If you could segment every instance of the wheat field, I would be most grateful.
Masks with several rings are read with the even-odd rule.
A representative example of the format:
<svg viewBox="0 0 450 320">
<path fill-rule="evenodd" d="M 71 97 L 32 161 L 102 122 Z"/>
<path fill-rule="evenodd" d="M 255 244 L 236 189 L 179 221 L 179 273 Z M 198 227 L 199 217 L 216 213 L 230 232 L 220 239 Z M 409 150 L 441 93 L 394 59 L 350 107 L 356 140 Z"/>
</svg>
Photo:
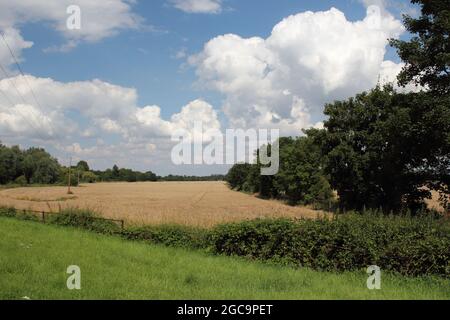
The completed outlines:
<svg viewBox="0 0 450 320">
<path fill-rule="evenodd" d="M 123 219 L 132 224 L 180 224 L 194 226 L 210 227 L 222 223 L 269 217 L 314 218 L 325 213 L 302 207 L 292 207 L 277 201 L 264 200 L 253 196 L 230 190 L 224 182 L 157 182 L 153 183 L 109 183 L 87 184 L 72 189 L 74 195 L 67 195 L 67 187 L 40 187 L 8 189 L 0 191 L 0 206 L 12 206 L 19 209 L 27 209 L 41 211 L 57 211 L 61 208 L 72 207 L 91 209 L 108 218 Z"/>
</svg>

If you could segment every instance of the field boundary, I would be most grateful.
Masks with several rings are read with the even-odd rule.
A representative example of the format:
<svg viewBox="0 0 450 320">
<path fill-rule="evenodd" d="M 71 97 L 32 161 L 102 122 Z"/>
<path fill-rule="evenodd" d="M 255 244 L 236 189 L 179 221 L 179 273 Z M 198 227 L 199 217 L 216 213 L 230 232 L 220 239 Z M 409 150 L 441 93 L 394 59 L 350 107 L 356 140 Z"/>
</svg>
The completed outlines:
<svg viewBox="0 0 450 320">
<path fill-rule="evenodd" d="M 59 212 L 38 211 L 34 210 L 28 210 L 22 209 L 24 210 L 19 210 L 15 209 L 18 211 L 22 211 L 24 213 L 31 213 L 37 215 L 35 216 L 40 216 L 42 222 L 46 224 L 46 216 L 57 215 L 61 213 Z M 113 222 L 119 225 L 120 226 L 122 231 L 126 230 L 125 229 L 125 220 L 113 219 L 97 217 L 91 217 L 90 219 L 96 220 L 99 221 L 106 221 Z"/>
</svg>

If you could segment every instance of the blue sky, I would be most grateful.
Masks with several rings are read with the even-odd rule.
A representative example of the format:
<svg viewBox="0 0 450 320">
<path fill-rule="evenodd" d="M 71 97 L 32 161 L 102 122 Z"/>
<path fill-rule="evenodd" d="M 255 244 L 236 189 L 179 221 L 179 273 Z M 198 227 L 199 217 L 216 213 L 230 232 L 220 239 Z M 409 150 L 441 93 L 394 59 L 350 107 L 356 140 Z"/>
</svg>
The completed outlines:
<svg viewBox="0 0 450 320">
<path fill-rule="evenodd" d="M 218 0 L 166 0 L 136 1 L 114 0 L 119 9 L 115 11 L 103 6 L 85 5 L 86 1 L 70 1 L 81 6 L 82 26 L 94 22 L 82 20 L 105 16 L 105 35 L 96 35 L 93 41 L 89 29 L 81 36 L 62 30 L 66 12 L 51 12 L 56 6 L 45 7 L 50 1 L 24 1 L 15 7 L 0 0 L 1 28 L 16 53 L 20 57 L 23 70 L 34 78 L 38 99 L 56 109 L 37 110 L 37 105 L 33 113 L 51 114 L 51 110 L 59 110 L 48 119 L 47 127 L 59 127 L 62 118 L 72 123 L 75 129 L 59 138 L 43 131 L 39 135 L 48 135 L 48 141 L 35 141 L 36 133 L 27 131 L 13 132 L 14 125 L 6 121 L 12 118 L 11 107 L 4 104 L 0 119 L 1 141 L 10 144 L 18 143 L 24 147 L 39 144 L 51 150 L 58 158 L 65 158 L 70 146 L 77 150 L 75 157 L 88 159 L 94 166 L 102 169 L 116 163 L 142 170 L 149 169 L 163 173 L 207 174 L 226 169 L 219 167 L 176 167 L 167 164 L 167 151 L 158 128 L 150 128 L 163 120 L 167 122 L 185 106 L 187 115 L 193 110 L 212 110 L 222 129 L 230 127 L 272 127 L 271 123 L 255 122 L 258 117 L 265 120 L 264 113 L 269 113 L 288 134 L 307 125 L 318 125 L 322 120 L 321 105 L 331 99 L 347 97 L 362 89 L 369 89 L 381 73 L 393 80 L 401 63 L 396 54 L 383 40 L 386 36 L 408 37 L 400 27 L 400 14 L 418 11 L 406 1 L 370 1 L 348 0 L 333 1 L 253 0 L 219 0 L 219 13 L 183 11 L 174 2 L 190 5 Z M 93 88 L 94 98 L 80 97 L 79 108 L 76 99 L 69 105 L 55 102 L 62 97 L 51 97 L 53 90 L 43 79 L 50 79 L 56 87 L 66 86 L 64 94 L 72 94 L 73 86 L 91 84 L 93 79 L 116 86 L 125 93 L 129 89 L 135 89 L 136 101 L 124 97 L 123 106 L 119 104 L 104 114 L 98 115 L 91 108 L 98 108 L 101 98 Z M 296 91 L 296 80 L 301 85 L 311 71 L 290 58 L 292 51 L 298 56 L 310 59 L 315 56 L 332 70 L 336 64 L 339 84 L 329 83 L 327 70 L 312 75 L 322 85 Z M 361 28 L 352 24 L 367 18 L 369 5 L 377 5 L 384 21 L 369 39 L 373 39 L 373 51 L 360 53 L 372 45 L 361 33 Z M 255 87 L 237 88 L 238 84 L 244 83 L 259 70 L 257 64 L 253 67 L 251 63 L 262 60 L 273 73 L 273 79 L 278 79 L 287 67 L 292 69 L 292 74 L 283 73 L 284 89 L 266 79 L 254 78 Z M 146 106 L 157 106 L 161 112 L 158 119 L 149 119 L 155 109 L 149 107 L 139 123 L 122 122 L 118 115 L 124 110 L 135 113 Z M 93 157 L 94 149 L 121 143 L 125 144 L 140 154 L 133 159 L 118 153 L 116 160 L 112 149 Z M 223 71 L 220 62 L 230 56 L 238 61 L 249 59 L 249 64 L 235 67 Z M 106 121 L 114 127 L 91 135 L 77 136 L 74 132 L 104 125 Z M 328 35 L 340 46 L 334 55 L 332 47 L 321 48 L 314 38 L 327 39 Z M 11 75 L 18 76 L 14 66 L 0 45 L 0 63 L 10 70 Z M 296 35 L 296 28 L 306 27 L 308 23 L 319 25 L 318 34 Z M 354 63 L 367 65 L 367 74 L 357 74 L 351 59 L 352 55 L 361 55 Z M 127 131 L 132 125 L 145 127 L 149 134 L 136 136 Z M 272 29 L 288 16 L 294 16 L 276 35 L 272 35 Z M 153 145 L 155 155 L 143 155 L 137 150 L 146 145 Z M 252 112 L 263 110 L 255 119 L 246 108 L 247 103 L 258 105 Z M 5 93 L 13 83 L 0 73 Z M 72 40 L 76 43 L 70 50 L 54 50 Z M 260 90 L 275 90 L 270 100 L 261 94 Z M 282 38 L 291 32 L 293 36 L 288 48 Z M 342 35 L 333 27 L 335 22 L 346 28 Z M 308 114 L 308 119 L 299 119 L 299 108 Z M 287 103 L 280 91 L 293 96 Z M 257 48 L 247 40 L 257 36 Z M 361 76 L 362 87 L 351 84 Z M 349 55 L 347 59 L 332 61 L 340 55 Z M 211 41 L 211 51 L 204 50 L 204 45 Z M 20 116 L 26 107 L 16 105 Z M 302 14 L 307 11 L 315 12 L 311 18 Z M 299 77 L 294 72 L 305 72 L 305 79 Z M 228 51 L 223 53 L 214 49 L 222 46 Z M 204 104 L 189 106 L 192 101 L 200 101 Z M 345 41 L 353 41 L 346 52 Z M 301 101 L 302 107 L 294 106 L 294 101 Z M 267 50 L 263 58 L 259 57 L 261 50 Z M 126 103 L 136 104 L 128 111 Z M 318 12 L 328 12 L 323 19 Z M 105 104 L 115 99 L 106 97 Z M 163 122 L 162 126 L 178 125 Z M 207 119 L 216 126 L 215 119 Z M 274 62 L 274 57 L 285 60 Z M 115 19 L 125 22 L 115 24 Z M 92 119 L 94 113 L 100 119 Z M 140 161 L 140 157 L 145 157 L 147 161 Z M 232 34 L 237 37 L 222 37 Z M 25 46 L 24 41 L 33 43 Z M 329 11 L 333 7 L 339 11 Z"/>
</svg>

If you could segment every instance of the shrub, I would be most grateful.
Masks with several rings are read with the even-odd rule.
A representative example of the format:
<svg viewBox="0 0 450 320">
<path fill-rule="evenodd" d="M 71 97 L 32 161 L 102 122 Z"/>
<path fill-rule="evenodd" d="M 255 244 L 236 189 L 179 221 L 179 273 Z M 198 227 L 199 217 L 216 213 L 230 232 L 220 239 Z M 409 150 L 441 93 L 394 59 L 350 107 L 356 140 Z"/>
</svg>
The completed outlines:
<svg viewBox="0 0 450 320">
<path fill-rule="evenodd" d="M 19 177 L 15 179 L 14 183 L 18 185 L 23 186 L 27 185 L 27 180 L 25 176 L 23 175 L 19 176 Z"/>
<path fill-rule="evenodd" d="M 121 233 L 123 237 L 128 240 L 139 240 L 157 244 L 162 244 L 173 247 L 181 247 L 199 249 L 208 247 L 208 234 L 207 230 L 194 228 L 190 227 L 170 225 L 162 225 L 160 226 L 150 226 L 129 228 Z"/>
<path fill-rule="evenodd" d="M 277 261 L 327 271 L 346 271 L 366 268 L 371 265 L 378 265 L 383 269 L 412 276 L 436 274 L 437 275 L 450 276 L 450 235 L 448 231 L 448 221 L 425 218 L 389 217 L 373 214 L 358 215 L 350 214 L 333 219 L 309 220 L 260 220 L 219 226 L 212 231 L 212 251 L 219 254 L 243 256 L 253 259 Z"/>
<path fill-rule="evenodd" d="M 120 233 L 121 229 L 119 225 L 118 225 L 112 221 L 101 219 L 92 211 L 87 209 L 78 209 L 70 208 L 64 210 L 57 214 L 49 215 L 46 221 L 49 223 L 64 226 L 78 227 L 99 233 L 106 234 L 115 234 Z"/>
<path fill-rule="evenodd" d="M 16 218 L 21 220 L 25 220 L 38 221 L 40 218 L 36 215 L 29 212 L 25 210 L 18 210 L 14 208 L 10 207 L 0 207 L 0 217 Z"/>
<path fill-rule="evenodd" d="M 0 207 L 0 217 L 10 217 L 8 218 L 16 217 L 16 210 L 15 208 L 7 207 Z"/>
</svg>

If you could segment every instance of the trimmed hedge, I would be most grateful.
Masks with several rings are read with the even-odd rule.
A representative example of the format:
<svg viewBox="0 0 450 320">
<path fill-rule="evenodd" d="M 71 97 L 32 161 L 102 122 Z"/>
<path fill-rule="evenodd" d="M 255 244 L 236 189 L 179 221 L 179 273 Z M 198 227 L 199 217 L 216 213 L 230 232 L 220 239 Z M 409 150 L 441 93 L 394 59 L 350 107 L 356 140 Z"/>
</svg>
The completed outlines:
<svg viewBox="0 0 450 320">
<path fill-rule="evenodd" d="M 48 215 L 46 219 L 47 223 L 63 226 L 77 227 L 81 228 L 98 233 L 112 235 L 121 233 L 121 227 L 117 224 L 112 221 L 104 220 L 96 214 L 90 210 L 86 209 L 79 209 L 69 208 L 63 210 L 57 214 Z"/>
<path fill-rule="evenodd" d="M 136 240 L 150 242 L 148 243 L 161 244 L 173 247 L 180 247 L 198 249 L 203 249 L 208 247 L 209 243 L 209 234 L 208 230 L 175 225 L 162 225 L 160 226 L 151 226 L 128 228 L 122 232 L 122 237 L 128 240 Z"/>
<path fill-rule="evenodd" d="M 99 233 L 111 235 L 118 235 L 125 239 L 142 241 L 176 247 L 206 250 L 214 254 L 245 257 L 254 260 L 267 261 L 328 271 L 347 271 L 364 269 L 371 265 L 378 265 L 382 270 L 395 272 L 410 276 L 433 275 L 450 277 L 450 220 L 438 219 L 432 216 L 412 217 L 388 216 L 366 213 L 361 215 L 353 213 L 337 216 L 333 219 L 304 220 L 268 219 L 221 225 L 209 230 L 175 225 L 132 227 L 123 230 L 114 222 L 98 219 L 96 215 L 89 210 L 67 209 L 56 215 L 50 215 L 46 222 L 57 225 L 78 227 Z M 0 208 L 0 216 L 39 220 L 36 216 L 10 208 Z"/>
<path fill-rule="evenodd" d="M 347 271 L 365 268 L 371 265 L 377 265 L 383 270 L 397 272 L 409 276 L 432 275 L 450 276 L 450 230 L 448 221 L 429 218 L 389 217 L 371 214 L 361 215 L 349 214 L 330 220 L 260 220 L 219 226 L 213 230 L 213 251 L 219 254 L 243 256 L 258 260 L 269 260 L 329 271 Z"/>
</svg>

